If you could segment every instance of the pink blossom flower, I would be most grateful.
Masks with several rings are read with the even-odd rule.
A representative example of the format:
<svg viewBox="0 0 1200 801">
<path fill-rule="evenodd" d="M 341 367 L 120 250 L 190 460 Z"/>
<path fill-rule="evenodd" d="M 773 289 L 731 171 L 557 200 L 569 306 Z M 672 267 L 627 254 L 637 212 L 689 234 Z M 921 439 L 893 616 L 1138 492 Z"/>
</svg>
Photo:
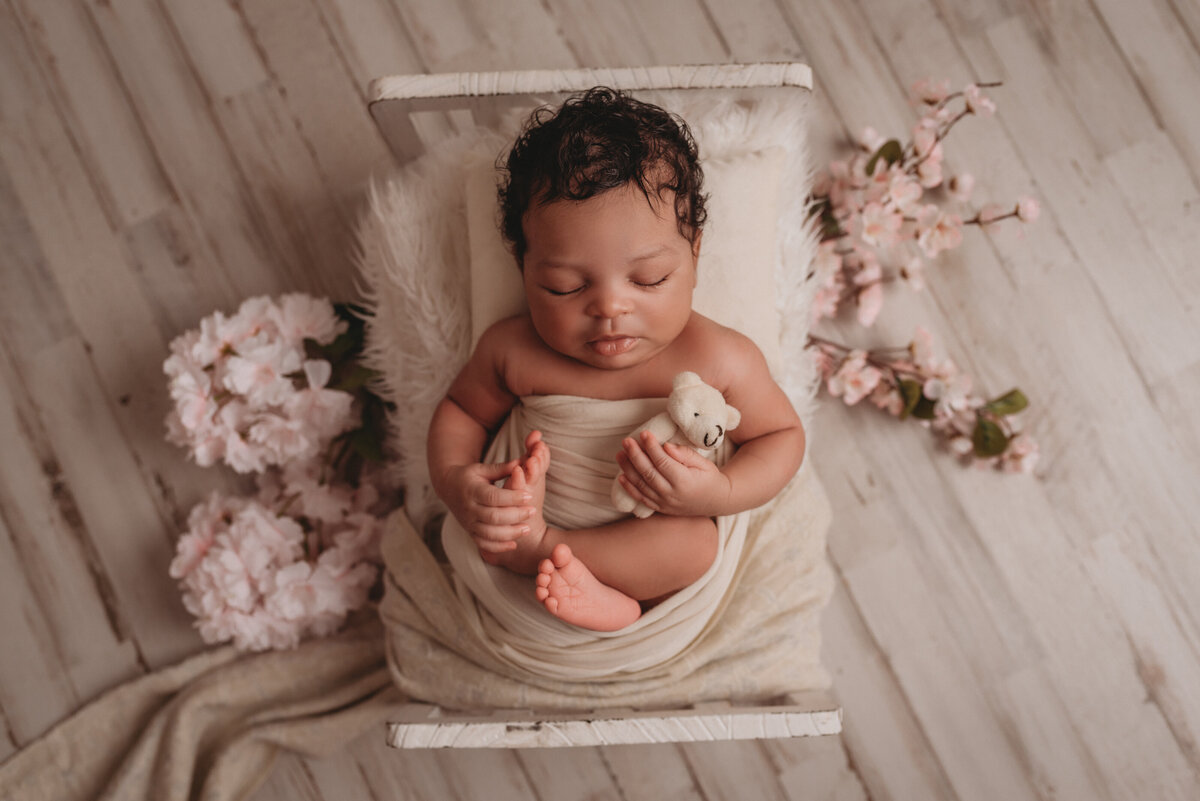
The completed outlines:
<svg viewBox="0 0 1200 801">
<path fill-rule="evenodd" d="M 325 298 L 318 299 L 302 293 L 290 293 L 282 296 L 279 300 L 273 315 L 281 335 L 288 342 L 294 345 L 300 345 L 304 339 L 312 339 L 323 345 L 331 343 L 338 335 L 346 330 L 347 324 L 338 318 L 331 303 Z"/>
<path fill-rule="evenodd" d="M 869 398 L 877 407 L 895 416 L 899 416 L 904 411 L 905 403 L 903 396 L 895 384 L 881 380 L 873 390 Z"/>
<path fill-rule="evenodd" d="M 938 104 L 950 94 L 950 83 L 949 79 L 934 80 L 933 78 L 926 77 L 915 82 L 911 88 L 911 95 L 918 102 L 931 105 Z"/>
<path fill-rule="evenodd" d="M 833 356 L 824 349 L 819 346 L 811 349 L 814 366 L 817 372 L 823 380 L 827 380 L 833 373 L 835 369 L 835 362 Z"/>
<path fill-rule="evenodd" d="M 811 307 L 811 322 L 815 324 L 824 318 L 833 318 L 837 316 L 839 303 L 841 294 L 839 290 L 827 287 L 819 287 L 814 294 Z"/>
<path fill-rule="evenodd" d="M 968 436 L 958 435 L 951 438 L 948 442 L 948 446 L 952 452 L 959 456 L 968 456 L 973 453 L 974 447 L 972 440 Z"/>
<path fill-rule="evenodd" d="M 360 418 L 353 408 L 354 397 L 348 393 L 336 390 L 322 389 L 305 389 L 294 393 L 286 399 L 283 405 L 283 413 L 312 431 L 321 441 L 325 442 L 346 431 L 357 427 L 360 423 Z"/>
<path fill-rule="evenodd" d="M 918 368 L 923 369 L 934 363 L 934 341 L 931 333 L 922 326 L 918 326 L 915 331 L 913 339 L 908 346 L 914 365 Z"/>
<path fill-rule="evenodd" d="M 847 405 L 854 405 L 874 389 L 882 377 L 882 373 L 876 368 L 866 364 L 867 353 L 857 349 L 849 355 L 835 374 L 828 379 L 827 387 L 831 395 L 842 398 Z"/>
<path fill-rule="evenodd" d="M 260 415 L 250 427 L 246 436 L 248 442 L 262 447 L 266 454 L 263 462 L 271 464 L 283 464 L 293 459 L 308 459 L 317 455 L 320 445 L 319 432 L 314 431 L 304 420 L 287 418 L 272 414 Z"/>
<path fill-rule="evenodd" d="M 923 120 L 914 127 L 912 132 L 914 152 L 917 158 L 924 158 L 928 156 L 934 156 L 934 152 L 940 147 L 936 130 L 928 125 Z M 935 157 L 940 158 L 942 154 L 938 153 Z"/>
<path fill-rule="evenodd" d="M 872 326 L 881 309 L 883 302 L 882 283 L 876 282 L 863 288 L 857 295 L 858 310 L 857 315 L 858 322 L 865 327 Z"/>
<path fill-rule="evenodd" d="M 874 252 L 857 247 L 855 249 L 859 259 L 858 264 L 860 265 L 853 279 L 854 284 L 861 287 L 879 283 L 883 278 L 882 268 Z"/>
<path fill-rule="evenodd" d="M 314 360 L 305 360 L 303 363 L 303 371 L 305 375 L 307 384 L 309 388 L 318 389 L 326 386 L 332 374 L 332 366 L 327 360 L 321 359 Z"/>
<path fill-rule="evenodd" d="M 815 175 L 812 188 L 812 195 L 816 198 L 824 197 L 828 196 L 830 187 L 832 180 L 830 174 L 825 170 L 821 170 Z"/>
<path fill-rule="evenodd" d="M 1040 204 L 1035 198 L 1026 196 L 1019 199 L 1017 207 L 1017 217 L 1023 222 L 1030 223 L 1036 221 L 1040 214 Z"/>
<path fill-rule="evenodd" d="M 952 177 L 948 182 L 947 187 L 952 196 L 957 200 L 964 203 L 968 201 L 975 185 L 975 178 L 969 173 L 961 173 Z"/>
<path fill-rule="evenodd" d="M 853 211 L 857 209 L 857 196 L 847 178 L 834 176 L 828 188 L 828 196 L 831 208 L 835 217 L 840 219 L 848 211 Z"/>
<path fill-rule="evenodd" d="M 858 140 L 861 147 L 869 153 L 873 154 L 887 141 L 885 137 L 881 135 L 872 126 L 867 126 L 861 132 Z"/>
<path fill-rule="evenodd" d="M 943 171 L 940 144 L 931 156 L 918 164 L 917 173 L 921 186 L 925 188 L 933 188 L 939 186 L 943 180 Z"/>
<path fill-rule="evenodd" d="M 836 288 L 839 282 L 839 274 L 842 268 L 842 256 L 837 252 L 838 242 L 831 240 L 820 243 L 814 261 L 814 269 L 819 286 Z"/>
<path fill-rule="evenodd" d="M 923 195 L 923 188 L 920 181 L 914 179 L 898 167 L 894 167 L 889 186 L 889 198 L 896 208 L 905 213 L 909 212 L 916 205 Z"/>
<path fill-rule="evenodd" d="M 950 123 L 957 114 L 947 105 L 937 106 L 926 108 L 922 114 L 922 118 L 930 127 L 937 128 L 942 128 Z"/>
<path fill-rule="evenodd" d="M 283 483 L 281 493 L 284 497 L 295 498 L 294 504 L 289 508 L 289 512 L 317 521 L 330 524 L 342 522 L 355 508 L 353 489 L 343 484 L 324 483 L 319 480 L 319 465 L 314 462 L 297 462 L 287 466 L 282 473 Z"/>
<path fill-rule="evenodd" d="M 301 370 L 303 362 L 303 354 L 296 345 L 277 338 L 260 334 L 240 344 L 237 355 L 228 357 L 223 382 L 226 388 L 235 393 L 245 396 L 251 405 L 259 407 L 281 404 L 294 390 L 294 385 L 288 376 Z"/>
<path fill-rule="evenodd" d="M 885 248 L 890 247 L 899 241 L 899 232 L 904 218 L 900 213 L 889 210 L 877 202 L 870 202 L 862 209 L 861 220 L 862 229 L 860 235 L 863 241 L 873 246 Z"/>
<path fill-rule="evenodd" d="M 995 112 L 996 107 L 993 101 L 983 95 L 979 87 L 975 84 L 969 84 L 964 90 L 964 94 L 966 102 L 967 108 L 970 112 L 983 117 L 991 116 Z"/>
<path fill-rule="evenodd" d="M 902 280 L 906 282 L 911 289 L 915 291 L 920 291 L 925 287 L 924 274 L 924 263 L 920 256 L 913 256 L 900 268 L 899 273 Z"/>
<path fill-rule="evenodd" d="M 364 603 L 377 576 L 379 520 L 363 512 L 349 514 L 324 536 L 320 553 L 307 560 L 303 551 L 304 533 L 295 519 L 277 515 L 257 500 L 225 498 L 215 493 L 189 514 L 189 530 L 181 539 L 170 573 L 179 580 L 185 606 L 197 619 L 197 627 L 207 643 L 233 641 L 237 648 L 253 650 L 294 647 L 304 635 L 329 633 L 340 626 L 346 614 Z"/>
<path fill-rule="evenodd" d="M 1039 450 L 1037 442 L 1027 434 L 1021 432 L 1010 440 L 1006 449 L 1000 456 L 998 466 L 1006 472 L 1013 473 L 1023 472 L 1028 473 L 1032 472 L 1039 458 Z"/>
<path fill-rule="evenodd" d="M 948 359 L 943 366 L 948 366 L 949 370 L 946 375 L 941 393 L 935 404 L 935 410 L 939 409 L 944 410 L 948 416 L 958 413 L 969 411 L 973 407 L 979 405 L 979 401 L 971 395 L 972 383 L 970 376 L 957 371 L 957 367 Z"/>
<path fill-rule="evenodd" d="M 936 218 L 931 223 L 922 228 L 919 223 L 917 240 L 919 246 L 928 258 L 935 258 L 941 251 L 955 248 L 962 244 L 962 218 L 956 214 L 948 214 L 938 211 Z"/>
<path fill-rule="evenodd" d="M 862 194 L 863 207 L 872 204 L 881 204 L 886 202 L 889 196 L 892 170 L 896 168 L 896 165 L 885 169 L 885 163 L 881 161 L 876 165 L 875 172 L 868 178 Z"/>
</svg>

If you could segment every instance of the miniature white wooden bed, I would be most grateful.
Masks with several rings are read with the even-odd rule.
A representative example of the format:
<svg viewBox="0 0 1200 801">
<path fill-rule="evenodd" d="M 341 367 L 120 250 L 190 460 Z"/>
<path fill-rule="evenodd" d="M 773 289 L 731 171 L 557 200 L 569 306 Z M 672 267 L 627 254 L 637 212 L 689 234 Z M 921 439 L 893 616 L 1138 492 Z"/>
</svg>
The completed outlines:
<svg viewBox="0 0 1200 801">
<path fill-rule="evenodd" d="M 393 76 L 374 80 L 370 90 L 370 111 L 401 165 L 417 157 L 446 136 L 470 125 L 491 125 L 513 107 L 530 108 L 559 101 L 569 93 L 600 85 L 633 92 L 663 89 L 731 93 L 735 98 L 752 100 L 767 93 L 785 93 L 791 97 L 812 91 L 812 71 L 803 63 L 764 63 L 611 69 L 589 69 Z M 764 705 L 744 706 L 727 702 L 702 704 L 690 708 L 608 710 L 587 714 L 505 709 L 471 714 L 451 712 L 430 704 L 412 704 L 390 722 L 388 744 L 398 748 L 546 747 L 798 737 L 840 733 L 842 710 L 829 692 L 817 691 L 783 696 Z"/>
</svg>

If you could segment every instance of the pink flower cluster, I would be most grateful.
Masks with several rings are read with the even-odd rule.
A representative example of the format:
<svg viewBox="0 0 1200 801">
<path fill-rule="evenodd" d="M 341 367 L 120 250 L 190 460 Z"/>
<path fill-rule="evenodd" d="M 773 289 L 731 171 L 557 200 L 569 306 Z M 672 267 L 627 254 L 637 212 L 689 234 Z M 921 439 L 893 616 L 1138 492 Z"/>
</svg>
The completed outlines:
<svg viewBox="0 0 1200 801">
<path fill-rule="evenodd" d="M 313 463 L 297 463 L 259 478 L 259 494 L 253 498 L 223 496 L 215 492 L 190 512 L 188 530 L 180 539 L 169 572 L 180 584 L 184 605 L 197 619 L 197 629 L 208 644 L 231 641 L 240 650 L 290 649 L 307 635 L 323 636 L 339 629 L 347 614 L 365 603 L 377 577 L 380 523 L 373 510 L 380 498 L 372 483 L 363 483 L 358 490 L 318 482 Z"/>
<path fill-rule="evenodd" d="M 923 289 L 925 261 L 962 244 L 962 226 L 972 224 L 986 227 L 1011 216 L 1030 223 L 1038 217 L 1039 205 L 1034 198 L 1023 198 L 1010 210 L 988 203 L 972 217 L 924 201 L 927 190 L 944 186 L 959 205 L 969 202 L 975 179 L 966 172 L 944 180 L 943 140 L 955 124 L 968 115 L 988 116 L 996 110 L 993 101 L 984 96 L 979 85 L 971 84 L 961 92 L 950 94 L 948 81 L 923 81 L 914 86 L 914 95 L 924 108 L 907 145 L 886 139 L 868 126 L 859 137 L 858 150 L 849 160 L 836 160 L 817 176 L 813 189 L 814 209 L 821 216 L 823 235 L 815 270 L 818 287 L 812 309 L 813 321 L 836 316 L 842 303 L 854 299 L 860 325 L 872 326 L 884 303 L 882 284 L 899 278 L 915 290 Z M 892 265 L 885 273 L 884 261 Z"/>
<path fill-rule="evenodd" d="M 365 604 L 378 577 L 380 520 L 388 510 L 385 470 L 368 461 L 352 468 L 348 452 L 378 443 L 379 432 L 359 425 L 369 391 L 358 385 L 355 393 L 327 388 L 333 374 L 363 376 L 354 359 L 361 346 L 359 330 L 339 339 L 350 327 L 328 300 L 293 293 L 274 300 L 262 296 L 246 300 L 231 318 L 218 312 L 203 319 L 198 328 L 175 338 L 164 366 L 174 407 L 167 419 L 168 441 L 187 447 L 199 465 L 211 465 L 220 459 L 240 473 L 257 473 L 255 497 L 231 497 L 215 493 L 192 509 L 168 572 L 179 582 L 185 607 L 197 618 L 196 626 L 206 643 L 231 642 L 245 650 L 294 647 L 304 636 L 322 636 L 337 630 L 350 612 Z M 336 363 L 309 354 L 325 354 Z"/>
<path fill-rule="evenodd" d="M 1038 461 L 1037 443 L 1026 434 L 1017 432 L 1016 423 L 1010 416 L 1025 407 L 1025 397 L 1017 390 L 989 402 L 972 392 L 972 382 L 951 359 L 937 359 L 932 335 L 920 326 L 907 348 L 870 351 L 850 348 L 816 336 L 810 336 L 818 367 L 828 392 L 848 405 L 854 405 L 865 398 L 878 407 L 897 417 L 914 416 L 923 425 L 942 438 L 951 452 L 978 466 L 992 465 L 1007 472 L 1031 472 Z"/>
<path fill-rule="evenodd" d="M 297 293 L 282 296 L 277 302 L 266 297 L 248 298 L 231 318 L 217 312 L 201 320 L 199 328 L 177 337 L 170 345 L 171 353 L 164 366 L 174 407 L 167 418 L 168 441 L 188 448 L 196 462 L 204 467 L 221 460 L 240 473 L 261 472 L 269 466 L 316 456 L 335 436 L 358 425 L 351 394 L 326 388 L 332 366 L 324 359 L 306 359 L 304 341 L 309 338 L 324 346 L 346 330 L 329 301 Z"/>
</svg>

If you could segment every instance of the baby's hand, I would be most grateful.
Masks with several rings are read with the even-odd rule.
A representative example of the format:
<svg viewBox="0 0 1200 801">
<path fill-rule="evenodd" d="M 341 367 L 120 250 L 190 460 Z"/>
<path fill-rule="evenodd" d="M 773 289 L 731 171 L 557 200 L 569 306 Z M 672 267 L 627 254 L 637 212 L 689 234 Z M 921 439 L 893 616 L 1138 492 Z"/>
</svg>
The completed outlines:
<svg viewBox="0 0 1200 801">
<path fill-rule="evenodd" d="M 520 460 L 514 460 L 503 464 L 469 464 L 456 467 L 447 472 L 446 481 L 448 488 L 446 502 L 451 512 L 482 550 L 498 553 L 516 548 L 516 540 L 530 532 L 528 522 L 536 510 L 530 505 L 534 499 L 528 491 L 506 489 L 493 485 L 494 481 L 509 477 Z"/>
<path fill-rule="evenodd" d="M 623 442 L 624 449 L 616 458 L 623 471 L 618 477 L 622 486 L 634 498 L 657 512 L 672 515 L 699 515 L 712 516 L 724 513 L 732 488 L 729 478 L 713 463 L 690 448 L 669 443 L 660 444 L 653 434 L 647 431 L 642 433 L 640 444 L 628 436 Z"/>
</svg>

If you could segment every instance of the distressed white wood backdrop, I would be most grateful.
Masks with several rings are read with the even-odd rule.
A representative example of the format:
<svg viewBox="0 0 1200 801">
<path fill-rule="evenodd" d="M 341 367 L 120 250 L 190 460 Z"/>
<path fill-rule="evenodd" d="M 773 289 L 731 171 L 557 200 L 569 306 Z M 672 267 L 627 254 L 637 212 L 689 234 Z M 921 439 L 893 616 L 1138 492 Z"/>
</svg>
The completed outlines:
<svg viewBox="0 0 1200 801">
<path fill-rule="evenodd" d="M 367 177 L 391 160 L 364 107 L 367 80 L 384 73 L 802 59 L 812 64 L 827 134 L 838 137 L 869 124 L 890 133 L 911 124 L 903 90 L 920 76 L 1003 81 L 996 121 L 970 120 L 948 143 L 949 164 L 976 172 L 979 198 L 1039 195 L 1045 214 L 1024 236 L 967 234 L 967 243 L 931 272 L 928 294 L 894 299 L 865 344 L 901 343 L 924 321 L 991 393 L 1019 384 L 1035 403 L 1027 418 L 1044 451 L 1034 479 L 960 470 L 919 429 L 826 403 L 812 434 L 812 451 L 835 505 L 831 550 L 841 584 L 825 619 L 826 653 L 846 715 L 844 736 L 797 741 L 490 753 L 403 753 L 386 749 L 381 731 L 322 761 L 286 758 L 256 798 L 723 799 L 1188 799 L 1200 796 L 1200 422 L 1200 269 L 1200 7 L 1191 0 L 542 0 L 0 0 L 0 633 L 0 759 L 106 688 L 200 649 L 166 573 L 174 536 L 192 502 L 230 478 L 189 465 L 161 437 L 166 401 L 160 368 L 168 340 L 214 308 L 231 308 L 246 295 L 298 289 L 350 298 L 349 235 Z"/>
</svg>

